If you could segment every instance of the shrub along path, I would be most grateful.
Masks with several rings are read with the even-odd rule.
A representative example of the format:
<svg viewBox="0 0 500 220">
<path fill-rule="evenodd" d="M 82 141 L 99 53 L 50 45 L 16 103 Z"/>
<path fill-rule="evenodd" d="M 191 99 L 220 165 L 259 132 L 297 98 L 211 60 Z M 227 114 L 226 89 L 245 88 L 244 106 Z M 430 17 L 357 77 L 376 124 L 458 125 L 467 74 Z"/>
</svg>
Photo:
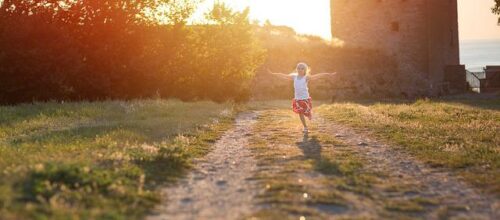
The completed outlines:
<svg viewBox="0 0 500 220">
<path fill-rule="evenodd" d="M 369 133 L 353 129 L 335 122 L 325 120 L 318 116 L 312 121 L 310 134 L 303 135 L 296 115 L 287 110 L 279 109 L 255 110 L 256 117 L 251 113 L 246 113 L 239 116 L 235 128 L 229 131 L 215 143 L 215 149 L 203 160 L 198 162 L 197 169 L 178 185 L 165 189 L 166 202 L 151 219 L 197 219 L 201 218 L 238 219 L 319 219 L 346 218 L 411 219 L 415 218 L 436 219 L 462 218 L 473 219 L 498 219 L 500 207 L 498 197 L 483 194 L 449 169 L 432 167 L 417 160 L 408 154 L 372 137 Z"/>
</svg>

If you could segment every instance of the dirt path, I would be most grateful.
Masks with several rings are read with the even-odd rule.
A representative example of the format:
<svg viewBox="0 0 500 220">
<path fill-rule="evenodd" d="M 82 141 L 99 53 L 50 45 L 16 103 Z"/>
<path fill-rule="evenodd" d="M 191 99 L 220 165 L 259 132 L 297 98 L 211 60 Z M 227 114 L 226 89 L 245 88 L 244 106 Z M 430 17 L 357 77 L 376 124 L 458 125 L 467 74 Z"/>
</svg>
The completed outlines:
<svg viewBox="0 0 500 220">
<path fill-rule="evenodd" d="M 196 166 L 194 170 L 188 177 L 181 181 L 174 187 L 165 189 L 166 198 L 164 202 L 165 206 L 161 206 L 156 210 L 156 214 L 147 218 L 152 220 L 157 219 L 235 219 L 240 216 L 247 215 L 255 211 L 254 205 L 252 202 L 256 194 L 256 187 L 255 183 L 251 181 L 253 173 L 257 169 L 256 162 L 248 148 L 248 137 L 252 125 L 255 121 L 256 113 L 244 113 L 237 117 L 235 127 L 227 132 L 215 143 L 214 150 L 204 158 L 195 162 Z"/>
<path fill-rule="evenodd" d="M 492 196 L 483 195 L 479 191 L 463 181 L 455 175 L 443 169 L 432 168 L 418 161 L 407 154 L 397 150 L 380 141 L 375 140 L 371 138 L 364 132 L 359 132 L 341 125 L 326 121 L 319 117 L 315 122 L 319 131 L 330 133 L 335 136 L 363 156 L 368 163 L 365 164 L 365 169 L 374 172 L 383 173 L 383 177 L 379 183 L 374 185 L 374 190 L 378 191 L 378 196 L 392 199 L 398 201 L 409 201 L 416 199 L 420 200 L 424 209 L 412 216 L 424 217 L 427 219 L 459 218 L 472 219 L 500 219 L 500 202 Z M 394 183 L 403 183 L 402 186 L 408 186 L 402 190 L 387 189 L 387 186 L 394 186 Z M 393 207 L 397 210 L 399 207 Z"/>
<path fill-rule="evenodd" d="M 348 218 L 383 219 L 451 219 L 455 218 L 476 219 L 500 219 L 500 202 L 495 197 L 482 194 L 447 171 L 429 167 L 406 154 L 396 150 L 381 142 L 370 138 L 368 134 L 317 117 L 311 124 L 311 133 L 302 135 L 299 123 L 295 115 L 286 110 L 266 110 L 253 113 L 244 113 L 237 118 L 235 128 L 227 132 L 215 145 L 214 151 L 198 162 L 196 170 L 175 187 L 165 190 L 167 197 L 165 205 L 159 209 L 158 214 L 148 219 L 325 219 Z"/>
</svg>

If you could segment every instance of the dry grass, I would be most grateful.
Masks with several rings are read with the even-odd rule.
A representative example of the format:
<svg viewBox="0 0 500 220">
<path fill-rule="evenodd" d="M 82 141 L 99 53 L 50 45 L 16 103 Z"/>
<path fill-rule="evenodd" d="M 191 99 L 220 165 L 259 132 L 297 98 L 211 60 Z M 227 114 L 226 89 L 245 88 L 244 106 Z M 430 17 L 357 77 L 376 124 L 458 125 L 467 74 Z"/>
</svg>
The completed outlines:
<svg viewBox="0 0 500 220">
<path fill-rule="evenodd" d="M 396 102 L 392 103 L 387 102 L 377 103 L 370 102 L 360 103 L 339 103 L 320 106 L 317 111 L 327 119 L 342 123 L 368 132 L 380 138 L 384 139 L 409 152 L 433 166 L 444 167 L 457 171 L 467 180 L 487 191 L 500 195 L 500 134 L 500 102 L 496 100 L 482 100 L 478 101 L 468 100 L 438 101 L 420 100 L 413 103 Z"/>
<path fill-rule="evenodd" d="M 118 101 L 87 103 L 43 103 L 5 107 L 0 107 L 0 209 L 0 216 L 4 219 L 111 219 L 138 218 L 159 202 L 157 190 L 162 185 L 174 180 L 190 167 L 190 159 L 203 155 L 209 150 L 209 146 L 225 128 L 229 126 L 233 116 L 232 105 L 207 102 L 187 103 L 171 100 L 144 100 L 125 102 Z"/>
</svg>

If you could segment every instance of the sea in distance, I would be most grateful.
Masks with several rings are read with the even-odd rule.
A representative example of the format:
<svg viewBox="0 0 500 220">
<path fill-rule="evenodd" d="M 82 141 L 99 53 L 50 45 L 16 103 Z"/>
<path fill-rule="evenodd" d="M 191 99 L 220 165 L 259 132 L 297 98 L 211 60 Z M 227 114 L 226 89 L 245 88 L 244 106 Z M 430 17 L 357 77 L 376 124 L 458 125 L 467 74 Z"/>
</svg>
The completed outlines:
<svg viewBox="0 0 500 220">
<path fill-rule="evenodd" d="M 500 39 L 495 39 L 491 40 L 464 40 L 460 42 L 460 60 L 462 64 L 466 65 L 466 69 L 470 71 L 477 72 L 482 71 L 485 66 L 495 65 L 500 67 Z"/>
</svg>

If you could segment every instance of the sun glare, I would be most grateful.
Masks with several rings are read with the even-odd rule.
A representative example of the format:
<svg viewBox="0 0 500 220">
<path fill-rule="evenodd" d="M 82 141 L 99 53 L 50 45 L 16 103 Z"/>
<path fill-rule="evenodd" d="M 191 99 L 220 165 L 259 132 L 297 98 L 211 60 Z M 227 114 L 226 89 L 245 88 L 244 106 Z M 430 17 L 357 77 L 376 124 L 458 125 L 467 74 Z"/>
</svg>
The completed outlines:
<svg viewBox="0 0 500 220">
<path fill-rule="evenodd" d="M 330 0 L 242 0 L 218 0 L 237 10 L 242 10 L 249 6 L 250 10 L 250 19 L 263 23 L 268 20 L 274 25 L 285 25 L 294 28 L 297 32 L 301 34 L 318 35 L 325 39 L 331 39 L 330 24 Z M 199 8 L 193 17 L 191 21 L 195 23 L 203 20 L 203 15 L 216 0 L 206 0 Z"/>
</svg>

